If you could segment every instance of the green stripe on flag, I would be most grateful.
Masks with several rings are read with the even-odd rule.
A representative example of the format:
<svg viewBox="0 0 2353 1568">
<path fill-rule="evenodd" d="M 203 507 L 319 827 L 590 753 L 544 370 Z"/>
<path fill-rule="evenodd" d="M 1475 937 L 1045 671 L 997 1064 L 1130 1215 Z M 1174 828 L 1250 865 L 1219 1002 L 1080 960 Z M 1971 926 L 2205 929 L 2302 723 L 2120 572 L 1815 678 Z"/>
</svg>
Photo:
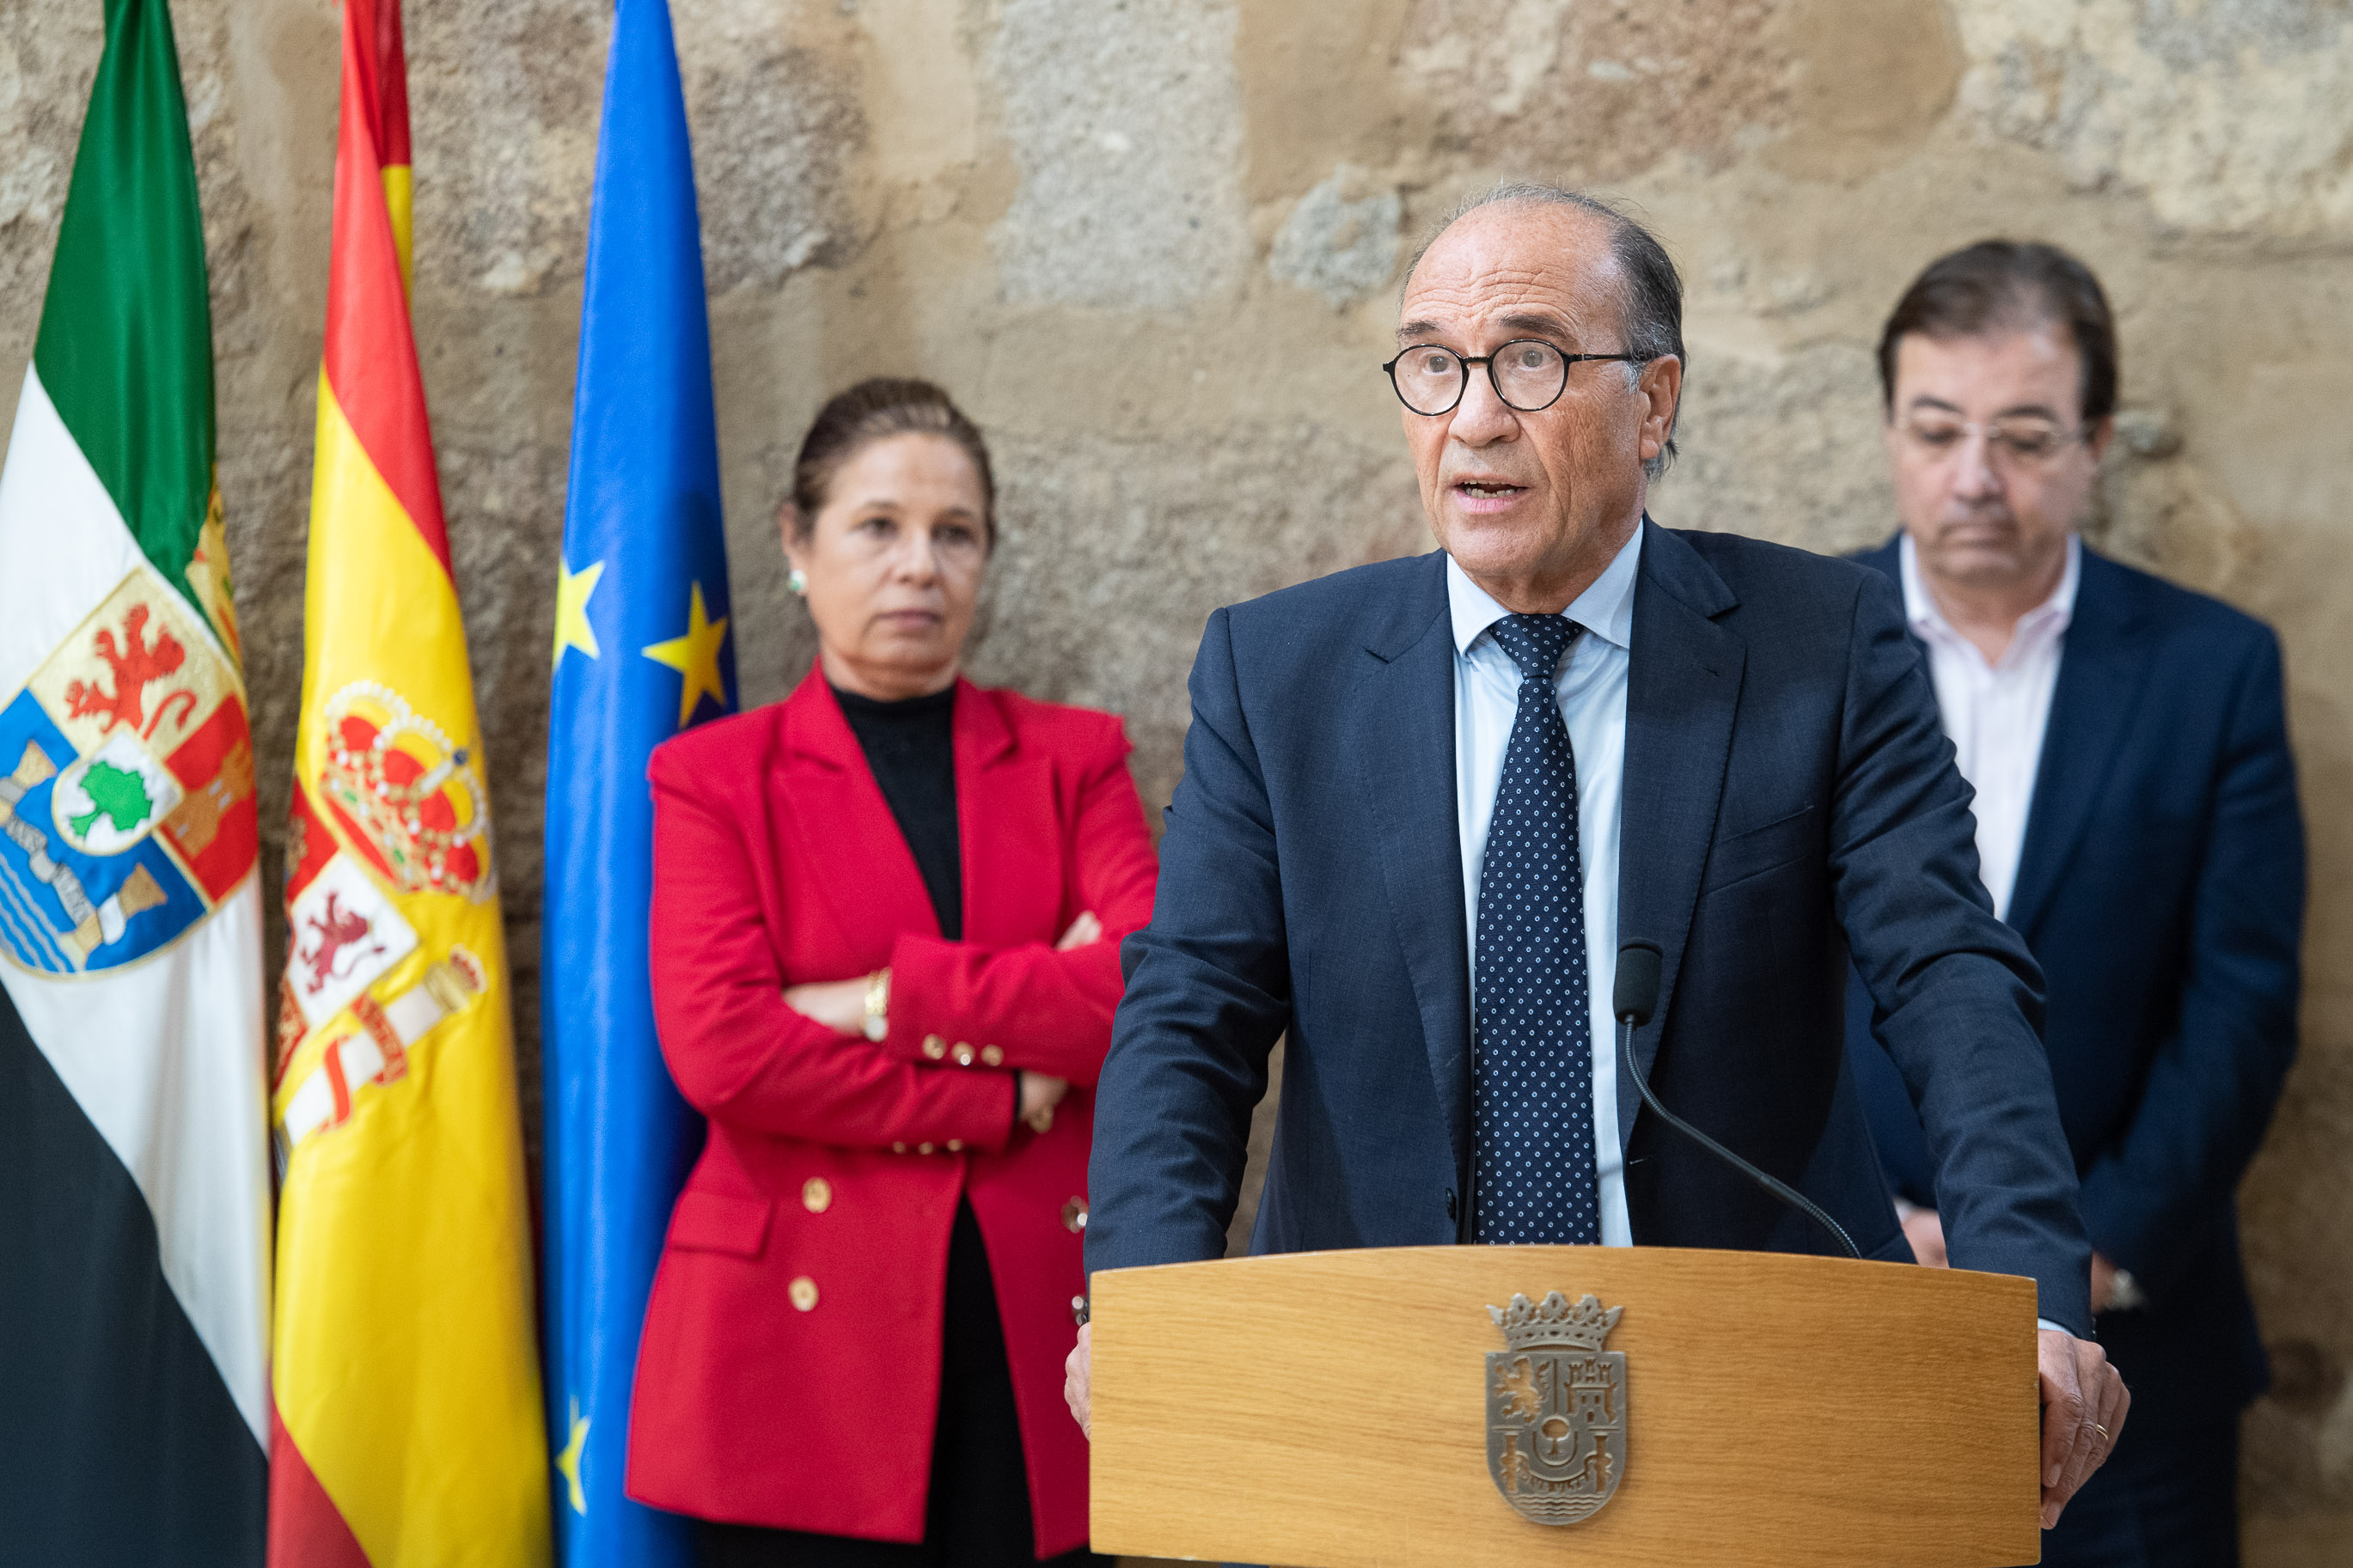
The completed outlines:
<svg viewBox="0 0 2353 1568">
<path fill-rule="evenodd" d="M 107 44 L 82 130 L 34 354 L 42 384 L 148 558 L 204 611 L 186 577 L 207 512 L 213 484 L 215 408 L 207 278 L 193 153 L 172 26 L 165 0 L 107 0 Z"/>
</svg>

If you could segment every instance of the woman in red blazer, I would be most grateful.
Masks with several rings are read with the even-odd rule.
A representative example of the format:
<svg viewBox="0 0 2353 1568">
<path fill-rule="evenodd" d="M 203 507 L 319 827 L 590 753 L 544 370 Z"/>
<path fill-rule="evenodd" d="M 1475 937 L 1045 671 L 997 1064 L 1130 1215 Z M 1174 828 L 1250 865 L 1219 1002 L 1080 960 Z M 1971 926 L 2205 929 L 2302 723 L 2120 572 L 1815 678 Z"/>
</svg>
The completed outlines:
<svg viewBox="0 0 2353 1568">
<path fill-rule="evenodd" d="M 1062 1363 L 1074 1340 L 1094 1085 L 1122 988 L 1116 942 L 1149 919 L 1156 867 L 1117 718 L 974 686 L 956 672 L 993 535 L 991 473 L 979 435 L 934 386 L 869 381 L 828 404 L 802 446 L 786 546 L 820 638 L 818 666 L 786 701 L 687 732 L 657 750 L 650 769 L 657 814 L 651 975 L 662 1049 L 682 1093 L 709 1119 L 709 1142 L 676 1205 L 643 1329 L 629 1440 L 628 1495 L 700 1519 L 705 1563 L 991 1565 L 1085 1556 L 1087 1449 L 1061 1399 Z"/>
</svg>

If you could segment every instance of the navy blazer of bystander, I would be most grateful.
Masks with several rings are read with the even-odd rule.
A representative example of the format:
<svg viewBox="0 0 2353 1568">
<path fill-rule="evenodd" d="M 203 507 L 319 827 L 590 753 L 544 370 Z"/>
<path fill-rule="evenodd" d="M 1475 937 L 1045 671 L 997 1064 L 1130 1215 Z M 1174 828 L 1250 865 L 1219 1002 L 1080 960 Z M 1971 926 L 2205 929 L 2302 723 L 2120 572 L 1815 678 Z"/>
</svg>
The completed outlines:
<svg viewBox="0 0 2353 1568">
<path fill-rule="evenodd" d="M 2281 649 L 2271 629 L 2236 610 L 2085 550 L 2050 711 L 2009 920 L 2046 970 L 2048 1065 L 2081 1184 L 2083 1215 L 2093 1247 L 2132 1275 L 2148 1304 L 2101 1316 L 2100 1339 L 2133 1392 L 2135 1426 L 2170 1429 L 2243 1406 L 2264 1388 L 2268 1373 L 2241 1263 L 2234 1192 L 2267 1127 L 2295 1052 L 2306 868 L 2304 835 L 2285 727 Z M 1902 1074 L 1872 1043 L 1872 1000 L 1858 977 L 1849 1001 L 1852 1069 L 1893 1188 L 1914 1202 L 1935 1207 L 1939 1188 Z M 1898 582 L 1894 542 L 1859 560 Z"/>
</svg>

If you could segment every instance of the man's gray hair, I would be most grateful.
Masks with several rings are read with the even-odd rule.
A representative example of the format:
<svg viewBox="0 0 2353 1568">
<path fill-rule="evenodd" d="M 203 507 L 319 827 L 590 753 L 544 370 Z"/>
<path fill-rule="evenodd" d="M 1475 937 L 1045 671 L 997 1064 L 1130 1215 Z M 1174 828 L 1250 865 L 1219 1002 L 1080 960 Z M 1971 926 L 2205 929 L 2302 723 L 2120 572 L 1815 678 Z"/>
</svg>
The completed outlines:
<svg viewBox="0 0 2353 1568">
<path fill-rule="evenodd" d="M 1607 225 L 1612 254 L 1625 276 L 1625 292 L 1621 302 L 1626 352 L 1638 356 L 1641 363 L 1624 365 L 1630 385 L 1638 381 L 1643 363 L 1671 355 L 1680 360 L 1688 374 L 1689 360 L 1681 331 L 1683 289 L 1679 272 L 1662 244 L 1646 226 L 1608 200 L 1560 186 L 1542 183 L 1507 181 L 1464 197 L 1426 235 L 1406 269 L 1401 296 L 1431 245 L 1458 220 L 1481 207 L 1501 204 L 1567 206 L 1594 216 Z M 1673 433 L 1680 411 L 1679 404 L 1669 423 L 1668 438 L 1661 453 L 1644 465 L 1646 475 L 1654 479 L 1662 475 L 1677 452 Z"/>
</svg>

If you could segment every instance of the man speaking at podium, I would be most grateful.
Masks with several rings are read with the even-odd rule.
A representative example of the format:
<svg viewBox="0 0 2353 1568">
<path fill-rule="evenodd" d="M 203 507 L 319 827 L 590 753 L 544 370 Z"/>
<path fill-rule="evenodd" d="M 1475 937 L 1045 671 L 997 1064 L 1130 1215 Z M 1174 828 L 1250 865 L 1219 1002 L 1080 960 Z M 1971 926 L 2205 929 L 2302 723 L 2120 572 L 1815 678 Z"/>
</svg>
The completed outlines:
<svg viewBox="0 0 2353 1568">
<path fill-rule="evenodd" d="M 1451 1243 L 1584 1243 L 1843 1252 L 1829 1229 L 1651 1114 L 1615 1055 L 1610 980 L 1623 942 L 1656 943 L 1662 979 L 1632 1053 L 1662 1105 L 1821 1208 L 1870 1258 L 1909 1259 L 1841 1052 L 1848 951 L 1873 997 L 1880 1036 L 1920 1107 L 1953 1264 L 2038 1281 L 2045 1527 L 2109 1450 L 2129 1397 L 2089 1333 L 2089 1249 L 2040 1039 L 2041 972 L 1979 888 L 1969 802 L 1894 586 L 1866 568 L 1727 535 L 1668 531 L 1645 518 L 1646 488 L 1670 458 L 1683 363 L 1679 277 L 1652 236 L 1598 202 L 1544 186 L 1504 186 L 1465 207 L 1410 268 L 1390 375 L 1439 552 L 1348 571 L 1213 614 L 1193 668 L 1185 774 L 1170 808 L 1153 924 L 1125 944 L 1126 989 L 1099 1090 L 1086 1251 L 1090 1270 L 1221 1257 L 1272 1043 L 1288 1032 L 1284 1085 L 1253 1252 Z M 1071 1364 L 1072 1408 L 1085 1420 L 1087 1334 Z"/>
</svg>

